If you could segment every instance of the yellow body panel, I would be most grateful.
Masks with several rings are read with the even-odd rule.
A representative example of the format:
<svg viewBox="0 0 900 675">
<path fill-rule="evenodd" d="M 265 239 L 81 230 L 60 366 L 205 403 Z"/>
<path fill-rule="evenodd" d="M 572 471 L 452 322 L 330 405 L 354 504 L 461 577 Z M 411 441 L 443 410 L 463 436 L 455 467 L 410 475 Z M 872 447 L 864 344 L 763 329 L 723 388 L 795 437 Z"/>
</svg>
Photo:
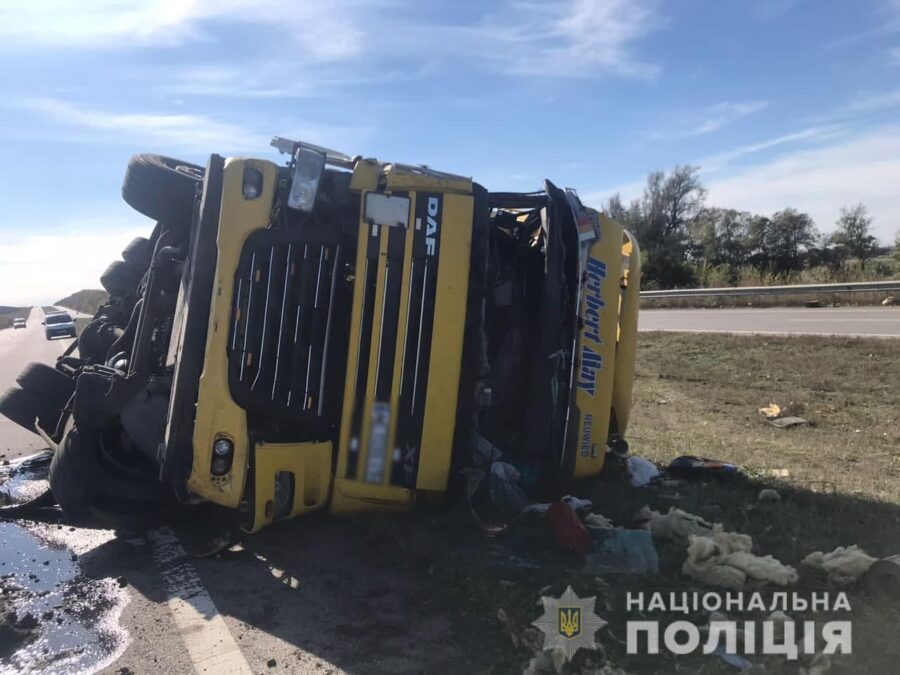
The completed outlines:
<svg viewBox="0 0 900 675">
<path fill-rule="evenodd" d="M 254 501 L 253 522 L 248 531 L 255 532 L 274 521 L 273 509 L 275 493 L 275 477 L 277 472 L 288 472 L 294 475 L 294 497 L 290 513 L 283 518 L 290 518 L 321 508 L 327 502 L 331 480 L 331 462 L 333 446 L 331 442 L 311 442 L 292 444 L 257 444 L 254 449 Z"/>
<path fill-rule="evenodd" d="M 346 377 L 337 470 L 330 510 L 334 513 L 347 513 L 365 510 L 407 508 L 413 504 L 414 496 L 411 490 L 402 487 L 389 485 L 390 475 L 390 453 L 386 459 L 381 484 L 363 481 L 368 459 L 370 425 L 375 397 L 377 358 L 369 358 L 367 381 L 359 440 L 360 446 L 357 461 L 358 481 L 345 478 L 348 465 L 349 447 L 361 342 L 361 328 L 365 288 L 366 266 L 371 264 L 367 257 L 366 241 L 372 226 L 361 220 L 359 228 L 359 242 L 356 265 L 357 272 L 354 293 Z M 381 339 L 383 304 L 379 301 L 384 291 L 389 230 L 387 226 L 379 226 L 379 257 L 374 296 L 376 304 L 373 317 L 373 329 L 369 339 L 371 344 L 378 345 Z M 409 284 L 412 242 L 412 228 L 406 228 L 405 251 L 401 292 L 401 316 L 405 316 Z M 397 414 L 391 414 L 387 448 L 393 447 L 396 430 Z M 402 354 L 406 331 L 398 331 L 396 341 L 397 354 Z M 397 411 L 398 386 L 392 386 L 391 413 Z M 395 358 L 393 381 L 397 383 L 402 365 L 400 358 Z M 415 193 L 410 195 L 411 209 L 415 210 Z M 365 200 L 365 191 L 360 197 Z"/>
<path fill-rule="evenodd" d="M 398 191 L 472 194 L 472 180 L 468 178 L 446 174 L 429 174 L 424 168 L 421 173 L 396 165 L 390 164 L 385 167 L 385 181 L 384 188 L 388 191 Z"/>
<path fill-rule="evenodd" d="M 238 508 L 244 489 L 249 452 L 246 412 L 235 403 L 230 394 L 228 379 L 227 341 L 233 303 L 234 275 L 245 240 L 253 232 L 267 226 L 276 183 L 276 164 L 259 160 L 229 159 L 224 166 L 222 203 L 217 244 L 218 255 L 213 288 L 203 372 L 200 377 L 193 440 L 193 462 L 188 487 L 194 494 L 227 507 Z M 212 447 L 216 438 L 228 438 L 235 445 L 232 469 L 226 476 L 216 477 L 211 475 Z M 263 193 L 254 200 L 244 199 L 242 191 L 244 166 L 252 167 L 263 174 Z"/>
<path fill-rule="evenodd" d="M 600 214 L 600 238 L 591 245 L 586 266 L 586 282 L 582 293 L 581 316 L 584 322 L 580 331 L 577 355 L 575 397 L 577 429 L 574 476 L 581 477 L 598 474 L 602 469 L 605 459 L 614 373 L 618 366 L 616 355 L 618 325 L 619 287 L 621 271 L 621 253 L 623 229 L 609 218 Z"/>
<path fill-rule="evenodd" d="M 443 208 L 443 231 L 438 268 L 436 305 L 431 351 L 435 358 L 431 358 L 419 466 L 416 487 L 421 490 L 445 491 L 447 486 L 455 426 L 468 289 L 469 265 L 459 263 L 470 260 L 474 199 L 470 196 L 445 194 Z"/>
<path fill-rule="evenodd" d="M 622 248 L 623 259 L 628 259 L 623 268 L 619 316 L 619 332 L 617 344 L 616 367 L 613 376 L 612 409 L 616 422 L 616 431 L 623 436 L 627 429 L 632 401 L 637 338 L 641 263 L 640 252 L 636 239 L 628 232 L 624 230 L 624 242 Z"/>
</svg>

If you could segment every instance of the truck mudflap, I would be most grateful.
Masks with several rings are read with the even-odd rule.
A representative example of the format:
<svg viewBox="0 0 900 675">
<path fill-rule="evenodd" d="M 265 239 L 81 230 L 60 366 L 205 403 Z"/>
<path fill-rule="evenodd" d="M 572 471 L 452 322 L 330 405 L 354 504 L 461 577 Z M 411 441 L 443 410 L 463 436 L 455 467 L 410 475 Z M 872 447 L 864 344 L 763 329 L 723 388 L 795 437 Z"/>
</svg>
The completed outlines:
<svg viewBox="0 0 900 675">
<path fill-rule="evenodd" d="M 609 437 L 614 379 L 623 365 L 616 360 L 619 335 L 620 287 L 623 268 L 623 228 L 606 216 L 581 205 L 576 199 L 569 198 L 576 213 L 581 245 L 579 305 L 579 328 L 574 348 L 570 393 L 569 421 L 566 430 L 564 463 L 576 478 L 595 475 L 603 469 Z M 626 379 L 630 381 L 630 375 L 622 380 L 623 392 Z"/>
<path fill-rule="evenodd" d="M 247 501 L 253 511 L 244 526 L 246 532 L 256 532 L 274 521 L 288 519 L 321 508 L 327 503 L 331 481 L 333 443 L 329 442 L 306 442 L 302 443 L 257 443 L 254 447 L 251 466 L 252 484 Z"/>
<path fill-rule="evenodd" d="M 417 492 L 433 493 L 446 491 L 452 456 L 466 314 L 474 198 L 470 195 L 429 189 L 421 180 L 402 187 L 413 189 L 392 191 L 391 199 L 408 199 L 406 222 L 378 222 L 366 216 L 366 207 L 361 216 L 342 420 L 334 485 L 330 510 L 339 513 L 382 508 L 393 509 L 411 507 Z M 370 182 L 362 196 L 364 203 L 376 186 Z"/>
</svg>

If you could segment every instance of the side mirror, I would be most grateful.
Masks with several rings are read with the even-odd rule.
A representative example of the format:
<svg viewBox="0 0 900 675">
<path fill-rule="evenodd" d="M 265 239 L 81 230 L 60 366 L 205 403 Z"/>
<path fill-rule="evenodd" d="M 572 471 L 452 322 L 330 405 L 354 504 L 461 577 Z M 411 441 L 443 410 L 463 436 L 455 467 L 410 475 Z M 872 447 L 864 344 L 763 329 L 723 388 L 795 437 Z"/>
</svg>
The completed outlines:
<svg viewBox="0 0 900 675">
<path fill-rule="evenodd" d="M 42 320 L 41 325 L 45 325 L 45 321 Z"/>
</svg>

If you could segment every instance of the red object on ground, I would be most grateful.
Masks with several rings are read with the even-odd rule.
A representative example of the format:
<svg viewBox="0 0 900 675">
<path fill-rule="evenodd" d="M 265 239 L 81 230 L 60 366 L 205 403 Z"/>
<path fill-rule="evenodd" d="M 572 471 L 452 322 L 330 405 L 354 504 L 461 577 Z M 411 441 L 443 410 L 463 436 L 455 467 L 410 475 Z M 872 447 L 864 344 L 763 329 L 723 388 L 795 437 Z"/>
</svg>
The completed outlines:
<svg viewBox="0 0 900 675">
<path fill-rule="evenodd" d="M 551 503 L 547 512 L 547 516 L 558 544 L 564 548 L 577 552 L 583 555 L 589 550 L 591 543 L 590 535 L 576 513 L 569 505 L 561 500 Z"/>
</svg>

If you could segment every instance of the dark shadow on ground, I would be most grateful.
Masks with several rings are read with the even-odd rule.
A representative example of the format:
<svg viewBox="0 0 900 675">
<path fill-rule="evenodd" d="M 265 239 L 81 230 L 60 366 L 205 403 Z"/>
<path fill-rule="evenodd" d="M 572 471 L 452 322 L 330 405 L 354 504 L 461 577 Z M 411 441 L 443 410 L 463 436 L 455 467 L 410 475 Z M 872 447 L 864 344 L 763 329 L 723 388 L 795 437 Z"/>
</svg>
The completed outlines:
<svg viewBox="0 0 900 675">
<path fill-rule="evenodd" d="M 713 590 L 681 574 L 685 545 L 659 543 L 660 573 L 652 576 L 596 575 L 585 571 L 582 559 L 559 550 L 543 516 L 508 517 L 505 536 L 487 537 L 464 506 L 438 511 L 370 515 L 340 519 L 319 513 L 269 528 L 220 555 L 192 561 L 219 611 L 248 625 L 234 636 L 251 663 L 265 663 L 268 657 L 258 631 L 295 646 L 294 663 L 281 663 L 278 668 L 330 666 L 352 673 L 519 673 L 541 645 L 541 636 L 530 624 L 542 614 L 537 603 L 541 595 L 559 596 L 570 583 L 581 597 L 597 595 L 597 613 L 610 623 L 598 633 L 599 652 L 579 652 L 569 672 L 589 672 L 606 661 L 631 673 L 734 672 L 714 656 L 628 655 L 625 649 L 625 621 L 643 618 L 625 608 L 626 592 L 705 592 Z M 789 589 L 807 596 L 814 591 L 839 591 L 820 573 L 799 564 L 809 552 L 856 544 L 877 558 L 900 553 L 900 506 L 830 491 L 827 485 L 794 485 L 767 480 L 685 481 L 669 487 L 632 488 L 613 465 L 603 478 L 572 483 L 565 492 L 595 501 L 593 510 L 627 526 L 641 505 L 665 512 L 671 505 L 724 524 L 726 530 L 751 534 L 756 554 L 773 556 L 800 571 L 800 583 Z M 875 602 L 860 586 L 847 589 L 852 608 L 854 654 L 836 658 L 831 673 L 892 672 L 900 654 L 896 633 L 900 609 Z M 149 545 L 138 544 L 126 533 L 81 560 L 85 575 L 121 575 L 152 602 L 166 601 Z M 755 656 L 750 661 L 765 662 L 766 672 L 797 673 L 798 664 L 776 657 Z M 656 615 L 663 625 L 677 619 L 706 624 L 708 612 Z M 760 489 L 769 487 L 779 490 L 781 502 L 765 506 L 756 500 Z M 795 620 L 847 619 L 843 614 L 792 615 Z M 759 589 L 768 602 L 778 588 Z M 763 619 L 762 614 L 731 617 Z"/>
</svg>

